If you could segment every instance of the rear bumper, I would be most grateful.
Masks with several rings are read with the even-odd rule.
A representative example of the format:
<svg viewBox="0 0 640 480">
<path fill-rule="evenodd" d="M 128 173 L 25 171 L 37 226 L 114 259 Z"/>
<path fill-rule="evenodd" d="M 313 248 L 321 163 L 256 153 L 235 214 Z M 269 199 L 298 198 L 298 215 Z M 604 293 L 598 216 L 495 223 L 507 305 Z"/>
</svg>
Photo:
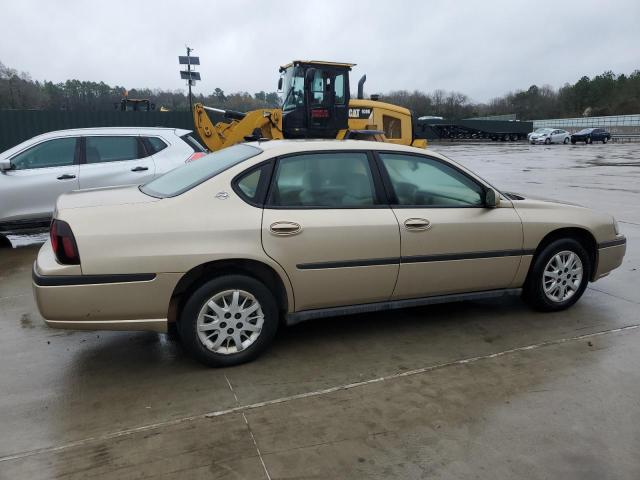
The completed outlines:
<svg viewBox="0 0 640 480">
<path fill-rule="evenodd" d="M 48 326 L 56 328 L 102 330 L 146 330 L 162 332 L 167 331 L 167 318 L 170 299 L 181 274 L 83 275 L 44 275 L 38 265 L 39 258 L 33 267 L 33 291 L 38 308 Z"/>
<path fill-rule="evenodd" d="M 621 235 L 618 238 L 612 241 L 600 243 L 598 246 L 598 252 L 597 267 L 593 276 L 593 281 L 594 281 L 607 275 L 613 270 L 621 265 L 626 251 L 626 238 Z"/>
</svg>

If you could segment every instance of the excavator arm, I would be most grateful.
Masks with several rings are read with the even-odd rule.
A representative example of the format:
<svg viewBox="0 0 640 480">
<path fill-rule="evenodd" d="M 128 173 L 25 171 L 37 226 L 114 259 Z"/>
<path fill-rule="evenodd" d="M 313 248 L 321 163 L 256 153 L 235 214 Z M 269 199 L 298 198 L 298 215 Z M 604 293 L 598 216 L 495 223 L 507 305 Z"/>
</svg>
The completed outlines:
<svg viewBox="0 0 640 480">
<path fill-rule="evenodd" d="M 244 113 L 205 106 L 199 103 L 194 105 L 193 111 L 195 128 L 200 138 L 210 151 L 216 151 L 243 141 L 250 138 L 282 139 L 282 111 L 278 109 L 261 109 Z M 207 111 L 223 115 L 223 120 L 214 124 L 208 115 Z"/>
</svg>

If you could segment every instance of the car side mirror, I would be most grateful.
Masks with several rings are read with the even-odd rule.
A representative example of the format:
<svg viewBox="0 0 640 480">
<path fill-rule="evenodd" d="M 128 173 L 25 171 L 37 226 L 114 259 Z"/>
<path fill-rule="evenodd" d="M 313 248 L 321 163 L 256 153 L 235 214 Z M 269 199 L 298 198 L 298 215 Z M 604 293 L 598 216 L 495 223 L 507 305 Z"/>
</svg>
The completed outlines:
<svg viewBox="0 0 640 480">
<path fill-rule="evenodd" d="M 278 81 L 277 91 L 281 92 L 283 88 L 283 77 L 280 77 Z"/>
<path fill-rule="evenodd" d="M 2 159 L 4 160 L 0 160 L 0 171 L 7 171 L 12 169 L 13 167 L 10 160 L 8 159 Z"/>
<path fill-rule="evenodd" d="M 500 204 L 500 196 L 498 192 L 492 188 L 488 188 L 485 193 L 485 206 L 489 208 L 497 208 Z"/>
</svg>

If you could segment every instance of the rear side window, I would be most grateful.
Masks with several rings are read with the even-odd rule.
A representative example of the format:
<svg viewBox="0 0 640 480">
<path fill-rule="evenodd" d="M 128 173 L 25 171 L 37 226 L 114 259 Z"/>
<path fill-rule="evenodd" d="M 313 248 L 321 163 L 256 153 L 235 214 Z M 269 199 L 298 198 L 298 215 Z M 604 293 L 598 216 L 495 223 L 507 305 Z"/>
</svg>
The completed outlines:
<svg viewBox="0 0 640 480">
<path fill-rule="evenodd" d="M 150 154 L 154 154 L 159 152 L 166 148 L 167 148 L 167 144 L 161 139 L 157 137 L 144 137 Z"/>
<path fill-rule="evenodd" d="M 76 137 L 63 138 L 46 141 L 18 154 L 11 159 L 12 169 L 19 170 L 54 167 L 67 166 L 74 164 L 76 146 Z"/>
<path fill-rule="evenodd" d="M 262 169 L 257 169 L 247 174 L 237 182 L 237 185 L 244 197 L 250 200 L 255 200 L 257 193 L 259 183 L 262 172 Z"/>
<path fill-rule="evenodd" d="M 237 194 L 248 203 L 256 206 L 262 203 L 268 186 L 269 174 L 271 168 L 271 164 L 265 164 L 255 168 L 254 168 L 242 174 L 236 178 L 233 184 L 233 187 Z"/>
<path fill-rule="evenodd" d="M 189 133 L 179 137 L 192 148 L 194 152 L 207 152 L 207 151 L 192 134 Z"/>
<path fill-rule="evenodd" d="M 261 149 L 244 144 L 239 144 L 215 152 L 170 171 L 163 175 L 144 185 L 139 189 L 144 193 L 154 197 L 163 198 L 177 196 L 189 190 L 233 166 L 243 161 L 262 153 Z"/>
<path fill-rule="evenodd" d="M 142 157 L 140 154 L 140 146 L 138 142 L 138 138 L 134 136 L 105 136 L 101 137 L 86 137 L 86 145 L 85 149 L 86 163 L 99 163 L 117 161 L 133 160 Z"/>
<path fill-rule="evenodd" d="M 327 208 L 362 207 L 373 206 L 375 202 L 374 184 L 366 153 L 356 152 L 333 152 L 296 155 L 283 158 L 279 160 L 269 200 L 270 205 L 282 207 L 322 207 Z"/>
</svg>

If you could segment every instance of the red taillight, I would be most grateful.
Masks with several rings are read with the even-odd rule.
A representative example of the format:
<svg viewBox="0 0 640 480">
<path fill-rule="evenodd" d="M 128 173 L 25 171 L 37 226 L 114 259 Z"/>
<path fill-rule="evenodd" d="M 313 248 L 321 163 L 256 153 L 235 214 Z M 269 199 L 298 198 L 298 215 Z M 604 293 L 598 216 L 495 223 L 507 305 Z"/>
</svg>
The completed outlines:
<svg viewBox="0 0 640 480">
<path fill-rule="evenodd" d="M 202 152 L 194 152 L 185 162 L 185 163 L 189 163 L 198 159 L 206 155 L 206 153 Z"/>
<path fill-rule="evenodd" d="M 50 236 L 52 248 L 58 261 L 63 264 L 80 264 L 79 254 L 76 242 L 70 226 L 66 222 L 55 219 L 52 222 L 50 230 Z"/>
</svg>

